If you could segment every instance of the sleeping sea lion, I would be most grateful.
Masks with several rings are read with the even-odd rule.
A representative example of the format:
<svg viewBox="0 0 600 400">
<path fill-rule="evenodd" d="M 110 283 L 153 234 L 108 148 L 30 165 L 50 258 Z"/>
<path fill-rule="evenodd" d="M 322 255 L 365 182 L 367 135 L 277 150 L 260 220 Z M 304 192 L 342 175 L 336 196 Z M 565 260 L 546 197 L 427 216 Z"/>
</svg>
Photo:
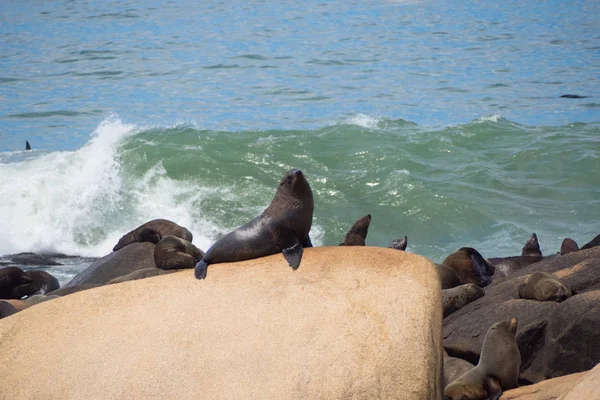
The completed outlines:
<svg viewBox="0 0 600 400">
<path fill-rule="evenodd" d="M 343 243 L 340 243 L 340 246 L 365 246 L 365 242 L 371 220 L 371 215 L 369 214 L 357 220 L 347 233 Z"/>
<path fill-rule="evenodd" d="M 282 252 L 289 265 L 295 270 L 299 266 L 303 252 L 303 247 L 312 247 L 309 236 L 314 208 L 314 202 L 311 189 L 303 174 L 300 170 L 294 169 L 285 173 L 280 182 L 272 202 L 262 214 L 247 223 L 224 236 L 211 246 L 202 259 L 195 267 L 195 277 L 202 280 L 206 277 L 208 265 L 213 263 L 239 261 L 257 258 Z"/>
<path fill-rule="evenodd" d="M 451 268 L 458 274 L 461 284 L 472 283 L 476 284 L 481 287 L 485 287 L 491 283 L 495 269 L 493 265 L 481 256 L 479 252 L 473 248 L 464 247 L 451 254 L 444 259 L 441 264 Z"/>
<path fill-rule="evenodd" d="M 113 251 L 116 251 L 132 243 L 139 242 L 151 242 L 155 244 L 159 242 L 164 236 L 171 235 L 184 239 L 191 242 L 193 238 L 192 233 L 187 229 L 171 221 L 163 219 L 156 219 L 145 223 L 121 237 L 117 244 L 114 246 Z"/>
<path fill-rule="evenodd" d="M 17 267 L 5 267 L 0 269 L 0 299 L 18 299 L 23 297 L 22 293 L 34 293 L 33 283 L 32 279 L 28 277 L 24 271 Z"/>
<path fill-rule="evenodd" d="M 203 258 L 204 253 L 190 242 L 184 239 L 169 235 L 160 240 L 154 248 L 154 259 L 156 267 L 164 270 L 175 269 L 192 268 Z"/>
<path fill-rule="evenodd" d="M 472 283 L 462 285 L 448 289 L 443 289 L 442 292 L 443 318 L 458 310 L 468 304 L 481 297 L 485 294 L 484 290 L 478 286 Z"/>
<path fill-rule="evenodd" d="M 52 291 L 59 289 L 60 285 L 57 279 L 46 271 L 40 270 L 29 270 L 24 273 L 32 280 L 31 284 L 21 286 L 15 289 L 16 298 L 21 298 L 25 296 L 44 295 Z"/>
<path fill-rule="evenodd" d="M 530 299 L 540 301 L 550 301 L 561 302 L 572 296 L 572 292 L 569 286 L 564 282 L 552 274 L 544 272 L 534 272 L 526 278 L 525 282 L 520 285 L 518 289 L 518 294 L 521 299 Z"/>
<path fill-rule="evenodd" d="M 407 247 L 407 236 L 405 236 L 401 239 L 394 239 L 388 246 L 388 248 L 390 248 L 398 250 L 405 251 Z"/>
<path fill-rule="evenodd" d="M 460 400 L 464 399 L 475 400 L 482 400 L 486 399 L 495 400 L 499 399 L 503 391 L 517 387 L 521 358 L 516 342 L 517 319 L 513 318 L 509 321 L 501 321 L 489 328 L 486 334 L 481 352 L 480 360 L 476 367 L 470 370 L 444 388 L 444 400 Z"/>
</svg>

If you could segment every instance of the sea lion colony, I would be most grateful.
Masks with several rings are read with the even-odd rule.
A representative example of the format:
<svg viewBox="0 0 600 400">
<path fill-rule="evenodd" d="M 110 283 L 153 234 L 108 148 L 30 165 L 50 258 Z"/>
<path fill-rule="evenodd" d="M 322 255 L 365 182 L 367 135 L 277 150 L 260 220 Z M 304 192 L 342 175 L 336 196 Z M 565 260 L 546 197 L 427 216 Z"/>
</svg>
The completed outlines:
<svg viewBox="0 0 600 400">
<path fill-rule="evenodd" d="M 197 279 L 206 279 L 208 265 L 222 262 L 239 261 L 282 253 L 282 266 L 288 264 L 294 271 L 300 266 L 304 247 L 313 247 L 309 237 L 314 207 L 312 192 L 304 174 L 297 169 L 284 173 L 271 203 L 262 214 L 219 239 L 205 253 L 191 243 L 193 236 L 189 230 L 171 221 L 158 219 L 147 222 L 122 236 L 110 254 L 95 261 L 62 288 L 58 288 L 57 280 L 45 271 L 37 270 L 24 271 L 14 266 L 0 268 L 0 318 L 7 317 L 27 307 L 62 296 L 100 286 L 160 275 L 186 268 L 194 268 Z M 573 254 L 600 245 L 600 235 L 580 248 L 573 239 L 566 238 L 558 254 L 545 257 L 541 253 L 537 235 L 533 233 L 518 256 L 486 259 L 474 248 L 464 247 L 449 255 L 436 266 L 442 285 L 444 318 L 485 296 L 487 288 L 497 279 L 504 280 L 521 273 L 543 260 L 551 261 L 567 254 Z M 475 399 L 498 398 L 502 391 L 516 387 L 521 357 L 515 341 L 517 326 L 516 318 L 512 315 L 510 320 L 499 320 L 488 328 L 478 365 L 446 386 L 445 398 L 452 399 L 464 398 Z M 575 294 L 567 282 L 549 273 L 532 271 L 515 291 L 513 297 L 533 302 L 549 301 L 560 302 Z M 358 219 L 350 228 L 340 246 L 365 246 L 372 216 L 369 214 Z M 391 241 L 389 248 L 404 251 L 407 246 L 407 236 Z M 40 256 L 32 253 L 11 257 L 16 259 L 29 257 L 40 263 Z"/>
</svg>

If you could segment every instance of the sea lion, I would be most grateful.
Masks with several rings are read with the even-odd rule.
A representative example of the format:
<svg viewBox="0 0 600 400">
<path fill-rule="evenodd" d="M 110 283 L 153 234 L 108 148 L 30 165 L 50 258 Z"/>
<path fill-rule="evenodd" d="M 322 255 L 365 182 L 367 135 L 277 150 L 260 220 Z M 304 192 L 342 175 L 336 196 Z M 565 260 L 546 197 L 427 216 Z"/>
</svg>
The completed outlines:
<svg viewBox="0 0 600 400">
<path fill-rule="evenodd" d="M 108 284 L 113 284 L 120 283 L 128 281 L 143 279 L 156 276 L 168 274 L 171 271 L 166 271 L 162 269 L 156 268 L 147 268 L 135 271 L 127 275 L 115 278 L 109 281 Z"/>
<path fill-rule="evenodd" d="M 151 242 L 155 244 L 159 242 L 164 236 L 171 235 L 184 239 L 191 242 L 193 238 L 192 233 L 187 229 L 171 221 L 163 219 L 155 219 L 143 224 L 121 237 L 117 244 L 114 246 L 113 251 L 116 251 L 132 243 L 139 242 Z"/>
<path fill-rule="evenodd" d="M 527 256 L 542 257 L 542 251 L 541 253 L 539 242 L 536 233 L 533 233 L 527 241 L 522 249 L 522 256 Z"/>
<path fill-rule="evenodd" d="M 442 290 L 447 289 L 453 288 L 461 285 L 462 284 L 459 276 L 457 272 L 453 269 L 445 265 L 441 264 L 435 264 L 437 273 L 440 279 L 442 287 Z"/>
<path fill-rule="evenodd" d="M 400 250 L 404 252 L 407 247 L 407 236 L 405 236 L 401 239 L 395 239 L 388 245 L 388 249 L 389 248 Z"/>
<path fill-rule="evenodd" d="M 295 270 L 299 267 L 303 252 L 303 247 L 313 247 L 309 237 L 314 207 L 314 202 L 311 188 L 300 170 L 294 169 L 285 173 L 279 184 L 272 202 L 262 214 L 247 223 L 224 236 L 211 246 L 202 259 L 195 267 L 195 277 L 202 280 L 206 277 L 208 265 L 213 263 L 237 261 L 252 259 L 282 252 L 289 265 Z"/>
<path fill-rule="evenodd" d="M 481 256 L 479 252 L 473 248 L 464 247 L 451 254 L 444 259 L 441 264 L 442 264 L 453 269 L 458 275 L 462 284 L 473 283 L 481 287 L 485 287 L 491 283 L 495 269 L 493 265 Z"/>
<path fill-rule="evenodd" d="M 562 255 L 566 254 L 580 250 L 578 245 L 573 239 L 569 238 L 565 238 L 562 243 L 561 245 L 560 254 Z"/>
<path fill-rule="evenodd" d="M 600 234 L 596 236 L 592 239 L 592 240 L 581 247 L 580 250 L 583 250 L 598 246 L 600 246 Z"/>
<path fill-rule="evenodd" d="M 154 258 L 154 251 L 155 245 L 147 242 L 130 244 L 97 260 L 91 264 L 84 270 L 78 274 L 69 282 L 63 286 L 67 287 L 76 286 L 84 284 L 106 284 L 112 279 L 123 276 L 140 269 L 155 267 Z"/>
<path fill-rule="evenodd" d="M 371 215 L 369 214 L 363 217 L 362 217 L 355 222 L 346 235 L 343 243 L 340 243 L 340 246 L 365 246 L 365 242 L 371 220 Z"/>
<path fill-rule="evenodd" d="M 22 285 L 15 289 L 16 298 L 21 298 L 25 296 L 43 295 L 55 290 L 59 289 L 60 285 L 57 279 L 46 271 L 40 270 L 29 270 L 24 273 L 32 280 L 31 284 L 26 285 Z"/>
<path fill-rule="evenodd" d="M 458 310 L 473 301 L 485 295 L 484 290 L 478 286 L 472 283 L 467 284 L 462 285 L 452 288 L 442 290 L 442 294 L 443 314 L 444 318 L 454 312 Z"/>
<path fill-rule="evenodd" d="M 0 299 L 18 299 L 24 296 L 21 293 L 35 292 L 32 286 L 33 281 L 27 275 L 24 271 L 17 267 L 5 267 L 0 269 Z"/>
<path fill-rule="evenodd" d="M 499 399 L 503 391 L 517 387 L 521 358 L 515 339 L 518 323 L 515 317 L 508 321 L 497 322 L 488 329 L 484 341 L 479 362 L 476 366 L 448 385 L 444 390 L 444 400 L 460 400 L 464 399 L 475 400 L 482 400 L 486 399 L 495 400 Z"/>
<path fill-rule="evenodd" d="M 190 242 L 184 239 L 169 235 L 162 238 L 156 245 L 154 249 L 154 259 L 156 267 L 164 270 L 175 269 L 193 268 L 203 257 L 204 253 Z"/>
<path fill-rule="evenodd" d="M 530 299 L 540 301 L 550 301 L 561 302 L 572 296 L 572 292 L 569 286 L 563 281 L 550 273 L 542 272 L 534 272 L 526 278 L 525 282 L 520 285 L 518 289 L 518 294 L 521 299 Z"/>
<path fill-rule="evenodd" d="M 16 313 L 18 310 L 11 304 L 5 301 L 0 301 L 0 319 L 1 319 Z"/>
<path fill-rule="evenodd" d="M 25 150 L 31 150 L 31 148 L 30 144 L 26 139 L 26 143 Z"/>
</svg>

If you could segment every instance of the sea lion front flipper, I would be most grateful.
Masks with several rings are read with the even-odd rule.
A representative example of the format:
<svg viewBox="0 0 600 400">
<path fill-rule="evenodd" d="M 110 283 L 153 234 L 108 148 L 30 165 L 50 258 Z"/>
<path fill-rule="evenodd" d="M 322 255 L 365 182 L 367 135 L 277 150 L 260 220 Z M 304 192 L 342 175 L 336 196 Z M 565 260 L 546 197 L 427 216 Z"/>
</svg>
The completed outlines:
<svg viewBox="0 0 600 400">
<path fill-rule="evenodd" d="M 303 252 L 303 248 L 299 241 L 297 243 L 290 247 L 284 248 L 282 252 L 285 258 L 288 262 L 290 266 L 294 271 L 299 267 Z"/>
<path fill-rule="evenodd" d="M 197 280 L 198 279 L 205 279 L 207 275 L 207 271 L 208 263 L 206 263 L 203 258 L 196 264 L 194 274 Z"/>
<path fill-rule="evenodd" d="M 502 394 L 503 393 L 499 380 L 494 377 L 488 375 L 485 379 L 485 388 L 488 394 L 488 399 L 491 400 L 498 400 Z"/>
<path fill-rule="evenodd" d="M 473 272 L 477 279 L 479 287 L 484 287 L 492 283 L 492 279 L 488 274 L 488 266 L 482 256 L 477 252 L 476 253 L 470 252 L 470 256 L 472 263 Z"/>
<path fill-rule="evenodd" d="M 303 248 L 313 247 L 312 243 L 308 234 L 306 238 L 301 244 Z"/>
</svg>

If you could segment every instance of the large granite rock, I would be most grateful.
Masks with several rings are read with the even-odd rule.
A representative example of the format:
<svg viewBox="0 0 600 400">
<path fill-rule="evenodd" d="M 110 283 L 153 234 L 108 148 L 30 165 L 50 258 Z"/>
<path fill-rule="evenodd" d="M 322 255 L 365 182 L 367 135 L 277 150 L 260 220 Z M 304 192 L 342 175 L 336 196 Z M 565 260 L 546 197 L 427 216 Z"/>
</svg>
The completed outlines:
<svg viewBox="0 0 600 400">
<path fill-rule="evenodd" d="M 559 397 L 559 400 L 574 400 L 595 399 L 599 397 L 600 391 L 600 363 L 590 371 L 583 376 L 576 384 L 573 388 Z"/>
<path fill-rule="evenodd" d="M 305 249 L 300 269 L 292 271 L 281 254 L 238 263 L 214 264 L 206 281 L 195 280 L 191 270 L 84 291 L 37 305 L 0 321 L 0 354 L 1 398 L 115 399 L 152 398 L 196 399 L 201 398 L 303 398 L 307 399 L 366 398 L 439 399 L 442 391 L 441 300 L 440 283 L 432 263 L 423 257 L 386 248 L 362 247 L 319 247 Z"/>
<path fill-rule="evenodd" d="M 533 385 L 524 386 L 504 392 L 500 398 L 500 400 L 554 400 L 570 390 L 577 384 L 579 380 L 587 374 L 587 372 L 581 372 L 543 381 Z M 584 400 L 587 398 L 580 398 L 576 400 Z"/>
</svg>

